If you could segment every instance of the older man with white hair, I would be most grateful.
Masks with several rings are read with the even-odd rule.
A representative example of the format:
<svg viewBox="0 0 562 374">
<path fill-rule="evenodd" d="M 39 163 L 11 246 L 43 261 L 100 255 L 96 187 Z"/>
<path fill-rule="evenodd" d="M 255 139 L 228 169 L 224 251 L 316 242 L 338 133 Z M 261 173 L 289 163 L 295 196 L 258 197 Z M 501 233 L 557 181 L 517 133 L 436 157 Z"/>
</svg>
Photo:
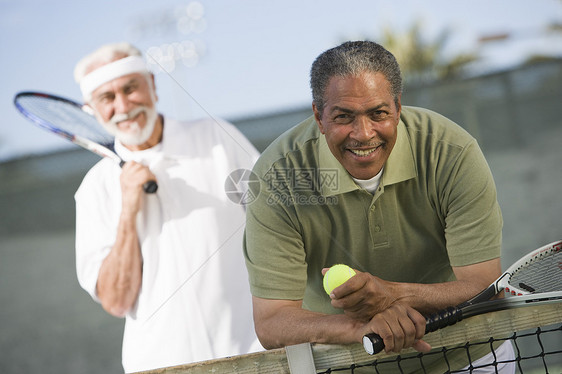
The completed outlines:
<svg viewBox="0 0 562 374">
<path fill-rule="evenodd" d="M 182 123 L 159 114 L 156 109 L 155 78 L 149 71 L 139 50 L 127 43 L 117 43 L 103 46 L 80 61 L 75 68 L 75 79 L 79 83 L 87 108 L 115 138 L 115 150 L 126 163 L 122 168 L 107 159 L 102 159 L 88 172 L 76 194 L 76 254 L 78 279 L 82 287 L 112 315 L 125 318 L 122 359 L 124 371 L 131 372 L 182 364 L 261 350 L 253 328 L 251 301 L 241 247 L 245 216 L 244 207 L 229 200 L 224 190 L 225 181 L 230 173 L 239 169 L 250 169 L 259 155 L 248 140 L 232 125 L 222 120 L 206 119 Z M 156 181 L 159 187 L 156 193 L 146 194 L 142 187 L 147 181 Z"/>
</svg>

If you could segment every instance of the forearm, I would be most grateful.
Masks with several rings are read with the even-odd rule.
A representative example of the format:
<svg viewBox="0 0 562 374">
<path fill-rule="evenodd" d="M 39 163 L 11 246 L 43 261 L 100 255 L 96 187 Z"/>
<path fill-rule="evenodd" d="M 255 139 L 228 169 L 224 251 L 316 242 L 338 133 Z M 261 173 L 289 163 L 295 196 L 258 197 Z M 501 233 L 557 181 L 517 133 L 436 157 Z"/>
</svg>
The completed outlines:
<svg viewBox="0 0 562 374">
<path fill-rule="evenodd" d="M 404 348 L 410 347 L 427 352 L 431 347 L 426 343 L 420 340 L 423 336 L 425 331 L 425 318 L 413 308 L 400 303 L 396 303 L 366 322 L 355 320 L 344 314 L 330 315 L 303 310 L 301 301 L 273 300 L 262 299 L 254 297 L 254 317 L 256 325 L 256 331 L 263 346 L 268 349 L 276 348 L 303 343 L 346 344 L 361 342 L 363 336 L 369 333 L 374 332 L 383 338 L 386 351 L 398 352 Z"/>
<path fill-rule="evenodd" d="M 142 256 L 139 245 L 136 227 L 136 214 L 132 214 L 122 213 L 118 227 L 116 240 L 112 249 L 103 262 L 99 272 L 97 284 L 97 293 L 102 305 L 107 312 L 116 316 L 124 316 L 129 309 L 133 306 L 136 301 L 141 284 L 142 278 Z"/>
<path fill-rule="evenodd" d="M 256 332 L 263 346 L 268 349 L 277 348 L 306 342 L 338 344 L 345 344 L 359 342 L 364 331 L 360 329 L 365 325 L 342 314 L 328 315 L 301 309 L 300 304 L 290 301 L 278 301 L 277 305 L 270 309 L 263 307 L 270 301 L 254 297 L 254 315 L 256 327 Z"/>
<path fill-rule="evenodd" d="M 432 284 L 389 283 L 391 290 L 397 297 L 401 301 L 423 313 L 431 313 L 444 308 L 457 305 L 471 298 L 483 290 L 497 278 L 501 273 L 501 267 L 500 258 L 463 267 L 457 267 L 453 268 L 457 280 L 451 282 Z"/>
<path fill-rule="evenodd" d="M 432 313 L 444 308 L 457 305 L 464 301 L 469 299 L 484 289 L 480 285 L 469 281 L 453 281 L 451 282 L 432 284 L 391 283 L 389 285 L 392 294 L 396 295 L 396 300 L 400 302 L 404 303 L 425 314 Z"/>
</svg>

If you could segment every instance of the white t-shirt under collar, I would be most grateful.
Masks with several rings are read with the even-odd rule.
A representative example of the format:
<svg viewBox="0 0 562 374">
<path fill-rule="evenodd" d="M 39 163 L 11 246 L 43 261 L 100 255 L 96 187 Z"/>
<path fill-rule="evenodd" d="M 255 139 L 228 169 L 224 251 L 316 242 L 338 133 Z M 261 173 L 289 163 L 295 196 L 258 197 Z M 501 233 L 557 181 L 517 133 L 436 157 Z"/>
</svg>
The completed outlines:
<svg viewBox="0 0 562 374">
<path fill-rule="evenodd" d="M 365 180 L 357 179 L 352 177 L 356 184 L 360 185 L 359 186 L 373 194 L 375 193 L 380 183 L 381 178 L 383 173 L 384 167 L 383 167 L 379 173 L 373 177 L 369 179 Z"/>
</svg>

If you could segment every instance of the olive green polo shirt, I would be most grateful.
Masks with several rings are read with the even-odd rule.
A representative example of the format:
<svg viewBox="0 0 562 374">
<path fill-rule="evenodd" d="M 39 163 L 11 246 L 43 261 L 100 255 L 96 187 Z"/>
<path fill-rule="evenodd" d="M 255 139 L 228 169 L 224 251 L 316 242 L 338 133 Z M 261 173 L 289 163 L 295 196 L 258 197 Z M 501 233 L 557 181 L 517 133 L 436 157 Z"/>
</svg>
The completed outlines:
<svg viewBox="0 0 562 374">
<path fill-rule="evenodd" d="M 465 130 L 439 114 L 419 108 L 403 107 L 397 130 L 397 141 L 386 163 L 378 190 L 372 194 L 358 186 L 331 152 L 314 119 L 310 118 L 283 134 L 265 150 L 253 169 L 261 183 L 252 185 L 256 199 L 248 205 L 244 249 L 252 294 L 260 298 L 302 300 L 304 309 L 330 314 L 343 312 L 332 307 L 328 295 L 323 291 L 321 269 L 341 262 L 389 281 L 420 283 L 435 283 L 455 280 L 452 266 L 464 266 L 500 257 L 502 219 L 491 172 L 477 143 Z M 458 369 L 468 364 L 465 351 L 447 354 L 452 369 Z M 445 361 L 438 356 L 427 356 L 424 366 L 427 370 L 445 371 Z M 417 360 L 402 361 L 404 372 L 415 372 L 421 367 Z M 470 349 L 473 360 L 490 352 L 486 345 Z"/>
<path fill-rule="evenodd" d="M 502 219 L 491 172 L 475 139 L 459 126 L 439 114 L 423 109 L 403 106 L 398 126 L 396 143 L 386 163 L 379 188 L 374 195 L 359 187 L 331 152 L 313 117 L 286 132 L 266 149 L 253 170 L 261 181 L 256 200 L 247 206 L 247 220 L 244 248 L 253 296 L 262 298 L 302 300 L 305 308 L 324 313 L 341 313 L 331 306 L 329 296 L 323 291 L 321 269 L 340 262 L 390 281 L 420 283 L 435 283 L 455 280 L 451 266 L 464 266 L 500 257 Z"/>
</svg>

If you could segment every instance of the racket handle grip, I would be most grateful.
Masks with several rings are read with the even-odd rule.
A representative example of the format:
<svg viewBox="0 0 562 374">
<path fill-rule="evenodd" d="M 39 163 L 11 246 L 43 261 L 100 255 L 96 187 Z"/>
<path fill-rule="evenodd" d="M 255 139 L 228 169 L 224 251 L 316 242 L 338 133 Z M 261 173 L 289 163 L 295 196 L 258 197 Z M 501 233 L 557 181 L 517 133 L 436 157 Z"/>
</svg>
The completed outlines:
<svg viewBox="0 0 562 374">
<path fill-rule="evenodd" d="M 433 332 L 444 327 L 453 325 L 458 322 L 462 320 L 462 310 L 457 307 L 449 307 L 439 312 L 426 317 L 426 329 L 425 333 Z"/>
<path fill-rule="evenodd" d="M 383 340 L 378 334 L 374 333 L 369 333 L 371 334 L 364 335 L 363 338 L 363 346 L 366 352 L 371 355 L 377 354 L 383 350 L 385 346 Z"/>
<path fill-rule="evenodd" d="M 156 192 L 158 188 L 158 184 L 154 181 L 151 180 L 143 184 L 143 189 L 146 193 L 150 193 L 151 194 Z M 122 160 L 119 162 L 119 166 L 122 168 L 125 163 L 126 162 Z"/>
<path fill-rule="evenodd" d="M 425 333 L 432 332 L 444 327 L 452 325 L 462 320 L 462 310 L 456 307 L 449 307 L 426 318 L 426 328 Z M 385 346 L 382 338 L 377 333 L 371 333 L 363 336 L 363 347 L 368 354 L 374 355 L 382 351 Z"/>
<path fill-rule="evenodd" d="M 149 181 L 144 184 L 143 185 L 143 190 L 147 193 L 151 194 L 156 192 L 158 188 L 158 184 L 154 181 L 150 180 L 152 181 Z"/>
</svg>

